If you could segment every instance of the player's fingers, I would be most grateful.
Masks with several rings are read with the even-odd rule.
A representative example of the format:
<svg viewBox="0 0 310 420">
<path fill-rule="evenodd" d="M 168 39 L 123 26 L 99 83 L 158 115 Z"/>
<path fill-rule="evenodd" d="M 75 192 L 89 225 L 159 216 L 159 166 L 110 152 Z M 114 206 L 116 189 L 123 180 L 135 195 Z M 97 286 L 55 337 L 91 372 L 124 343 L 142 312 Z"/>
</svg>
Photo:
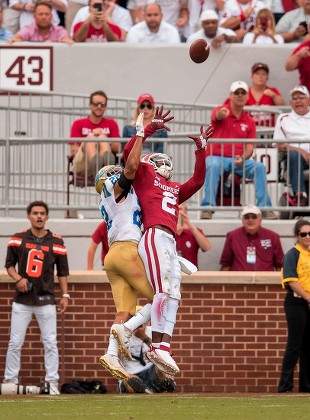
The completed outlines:
<svg viewBox="0 0 310 420">
<path fill-rule="evenodd" d="M 165 125 L 162 127 L 168 131 L 170 131 L 170 128 L 167 126 Z"/>
<path fill-rule="evenodd" d="M 163 117 L 166 123 L 167 122 L 168 122 L 172 120 L 173 118 L 174 120 L 174 116 L 172 116 L 167 118 L 166 119 L 164 115 Z"/>
</svg>

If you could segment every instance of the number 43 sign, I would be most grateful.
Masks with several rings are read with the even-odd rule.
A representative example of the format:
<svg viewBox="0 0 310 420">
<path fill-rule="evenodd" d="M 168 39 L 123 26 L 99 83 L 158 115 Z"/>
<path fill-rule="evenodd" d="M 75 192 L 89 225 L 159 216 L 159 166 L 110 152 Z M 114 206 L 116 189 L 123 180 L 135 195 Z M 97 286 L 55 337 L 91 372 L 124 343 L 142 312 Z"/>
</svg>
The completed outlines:
<svg viewBox="0 0 310 420">
<path fill-rule="evenodd" d="M 28 47 L 0 46 L 0 89 L 16 89 L 20 91 L 28 90 L 40 92 L 48 92 L 53 90 L 53 47 Z"/>
</svg>

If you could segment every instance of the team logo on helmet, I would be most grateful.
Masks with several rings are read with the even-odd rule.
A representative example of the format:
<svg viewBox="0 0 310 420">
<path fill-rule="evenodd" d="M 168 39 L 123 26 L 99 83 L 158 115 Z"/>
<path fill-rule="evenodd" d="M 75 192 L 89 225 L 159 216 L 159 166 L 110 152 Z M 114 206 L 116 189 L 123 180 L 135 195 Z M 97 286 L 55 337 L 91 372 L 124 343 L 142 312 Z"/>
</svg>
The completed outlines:
<svg viewBox="0 0 310 420">
<path fill-rule="evenodd" d="M 123 172 L 123 167 L 119 165 L 107 165 L 100 169 L 97 174 L 95 178 L 95 187 L 97 192 L 101 195 L 103 185 L 107 179 L 114 175 L 119 174 Z"/>
<path fill-rule="evenodd" d="M 163 177 L 168 180 L 171 178 L 173 170 L 173 166 L 171 158 L 167 155 L 162 153 L 150 153 L 142 157 L 141 161 L 152 165 L 156 173 L 157 173 Z"/>
</svg>

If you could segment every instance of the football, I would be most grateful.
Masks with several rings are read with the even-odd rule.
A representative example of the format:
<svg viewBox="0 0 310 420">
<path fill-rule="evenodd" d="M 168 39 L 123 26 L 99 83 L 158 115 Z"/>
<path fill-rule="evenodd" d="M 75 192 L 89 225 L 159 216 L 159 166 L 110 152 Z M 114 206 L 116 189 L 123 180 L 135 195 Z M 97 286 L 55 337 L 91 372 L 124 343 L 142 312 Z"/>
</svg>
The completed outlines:
<svg viewBox="0 0 310 420">
<path fill-rule="evenodd" d="M 189 52 L 190 57 L 193 62 L 198 63 L 202 63 L 207 60 L 208 57 L 210 52 L 210 48 L 208 42 L 203 39 L 197 39 L 190 45 Z"/>
</svg>

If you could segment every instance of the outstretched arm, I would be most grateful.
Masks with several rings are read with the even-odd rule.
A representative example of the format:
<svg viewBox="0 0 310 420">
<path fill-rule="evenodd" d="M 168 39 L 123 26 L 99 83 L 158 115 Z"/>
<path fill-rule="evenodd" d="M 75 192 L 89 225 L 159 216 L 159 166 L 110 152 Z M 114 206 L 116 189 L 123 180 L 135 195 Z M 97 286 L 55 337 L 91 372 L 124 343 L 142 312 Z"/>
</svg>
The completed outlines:
<svg viewBox="0 0 310 420">
<path fill-rule="evenodd" d="M 172 120 L 175 116 L 168 116 L 171 110 L 167 110 L 164 114 L 163 111 L 163 106 L 156 108 L 156 112 L 153 119 L 150 124 L 147 125 L 144 129 L 144 135 L 142 141 L 142 143 L 157 130 L 164 129 L 170 132 L 170 128 L 165 124 Z M 136 134 L 126 145 L 124 149 L 124 153 L 123 154 L 125 162 L 128 158 L 130 152 L 133 147 L 137 137 Z"/>
<path fill-rule="evenodd" d="M 119 196 L 123 194 L 124 190 L 129 190 L 137 172 L 140 161 L 143 141 L 144 135 L 144 128 L 143 124 L 144 114 L 140 113 L 137 119 L 136 124 L 136 130 L 135 141 L 126 161 L 126 163 L 123 174 L 117 183 L 115 184 L 114 189 L 115 199 L 119 198 Z"/>
<path fill-rule="evenodd" d="M 196 158 L 195 166 L 193 175 L 190 179 L 180 186 L 179 202 L 180 204 L 186 201 L 193 195 L 203 186 L 205 179 L 206 172 L 205 155 L 205 148 L 207 145 L 208 140 L 211 136 L 213 132 L 213 126 L 209 125 L 205 131 L 202 125 L 200 128 L 200 136 L 195 136 L 191 135 L 187 136 L 194 141 L 197 147 L 195 152 Z"/>
</svg>

